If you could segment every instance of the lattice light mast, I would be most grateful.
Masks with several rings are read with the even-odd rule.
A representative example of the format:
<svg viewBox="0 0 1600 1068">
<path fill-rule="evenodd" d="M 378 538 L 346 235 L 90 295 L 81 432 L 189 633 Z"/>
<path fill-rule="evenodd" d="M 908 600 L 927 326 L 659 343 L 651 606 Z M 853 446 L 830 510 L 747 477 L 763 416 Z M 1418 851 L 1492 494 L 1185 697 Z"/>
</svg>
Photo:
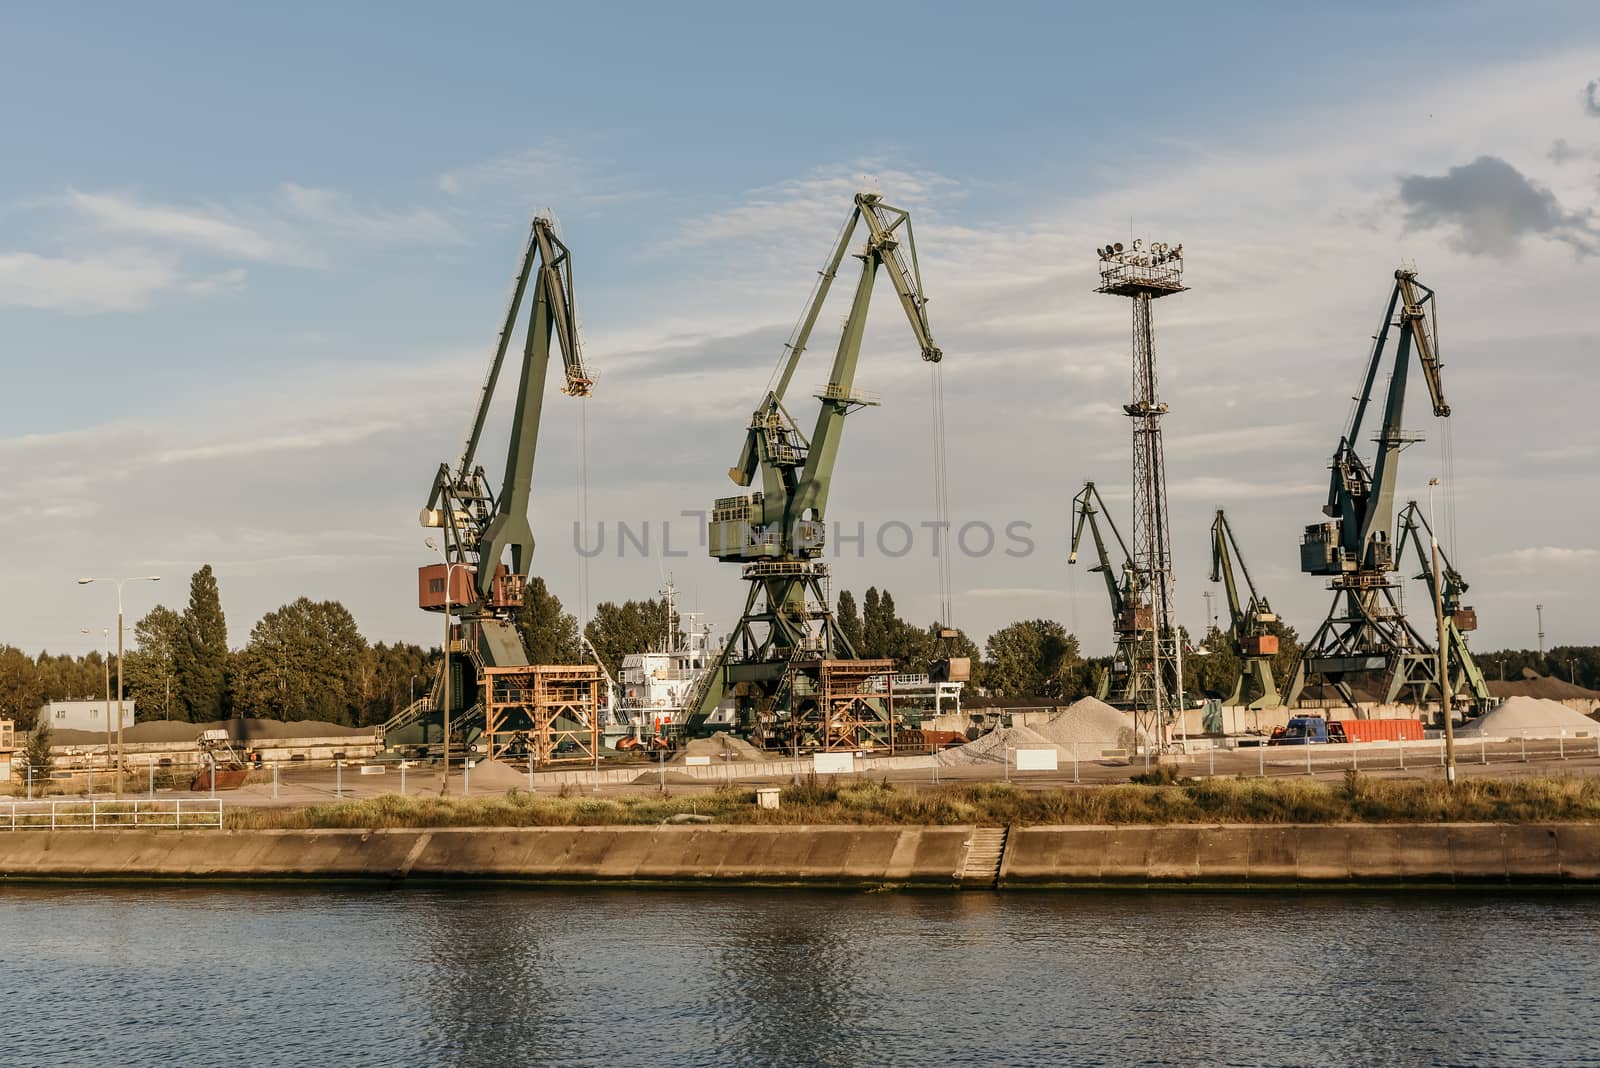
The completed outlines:
<svg viewBox="0 0 1600 1068">
<path fill-rule="evenodd" d="M 1182 246 L 1155 242 L 1146 247 L 1137 239 L 1126 248 L 1118 242 L 1098 249 L 1101 284 L 1097 292 L 1130 298 L 1132 310 L 1133 399 L 1123 409 L 1133 422 L 1133 551 L 1132 629 L 1136 637 L 1127 693 L 1137 727 L 1157 750 L 1167 749 L 1170 720 L 1182 710 L 1181 640 L 1175 615 L 1172 568 L 1161 423 L 1168 406 L 1160 400 L 1152 334 L 1151 301 L 1184 290 Z"/>
</svg>

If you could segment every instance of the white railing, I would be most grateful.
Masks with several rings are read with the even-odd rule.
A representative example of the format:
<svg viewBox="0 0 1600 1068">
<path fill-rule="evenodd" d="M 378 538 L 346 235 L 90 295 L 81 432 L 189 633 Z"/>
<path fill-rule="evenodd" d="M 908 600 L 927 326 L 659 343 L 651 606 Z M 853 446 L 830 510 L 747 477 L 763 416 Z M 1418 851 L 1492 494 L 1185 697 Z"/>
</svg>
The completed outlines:
<svg viewBox="0 0 1600 1068">
<path fill-rule="evenodd" d="M 0 830 L 142 828 L 209 828 L 220 829 L 222 825 L 222 802 L 218 799 L 52 800 L 0 802 Z"/>
</svg>

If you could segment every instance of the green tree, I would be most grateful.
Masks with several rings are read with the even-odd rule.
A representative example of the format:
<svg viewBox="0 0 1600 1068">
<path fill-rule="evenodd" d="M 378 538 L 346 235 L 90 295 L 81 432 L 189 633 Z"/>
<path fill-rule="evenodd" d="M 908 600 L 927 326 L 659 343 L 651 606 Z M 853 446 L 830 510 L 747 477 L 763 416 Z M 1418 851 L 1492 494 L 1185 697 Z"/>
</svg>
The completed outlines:
<svg viewBox="0 0 1600 1068">
<path fill-rule="evenodd" d="M 370 647 L 365 653 L 358 681 L 361 698 L 358 720 L 359 725 L 381 724 L 406 707 L 415 698 L 427 696 L 436 680 L 439 656 L 438 650 L 409 643 L 384 644 L 380 642 Z"/>
<path fill-rule="evenodd" d="M 28 734 L 28 740 L 23 753 L 26 768 L 31 769 L 34 782 L 38 783 L 41 779 L 48 779 L 52 763 L 51 736 L 51 727 L 48 721 L 41 719 Z"/>
<path fill-rule="evenodd" d="M 176 651 L 175 678 L 181 693 L 185 718 L 194 723 L 220 719 L 226 711 L 229 655 L 226 622 L 221 606 L 218 588 L 211 566 L 207 563 L 192 575 L 188 605 L 183 615 L 183 641 Z"/>
<path fill-rule="evenodd" d="M 1272 666 L 1274 677 L 1281 692 L 1288 682 L 1292 670 L 1301 653 L 1302 646 L 1295 629 L 1280 619 L 1268 625 L 1269 631 L 1279 638 L 1279 650 L 1273 659 Z"/>
<path fill-rule="evenodd" d="M 1080 653 L 1078 640 L 1054 620 L 1036 619 L 1013 623 L 991 634 L 985 644 L 986 656 L 984 667 L 985 685 L 991 693 L 1011 700 L 1043 698 L 1056 700 L 1087 689 L 1088 672 Z"/>
<path fill-rule="evenodd" d="M 840 591 L 837 599 L 836 618 L 840 629 L 846 639 L 858 655 L 862 655 L 864 644 L 863 622 L 858 612 L 856 601 L 852 593 L 848 589 Z"/>
<path fill-rule="evenodd" d="M 863 658 L 878 658 L 886 655 L 892 636 L 894 612 L 892 598 L 875 587 L 869 587 L 864 596 L 862 614 L 862 640 L 857 652 Z"/>
<path fill-rule="evenodd" d="M 613 602 L 603 602 L 598 605 L 586 631 L 590 644 L 614 679 L 624 658 L 627 654 L 662 648 L 668 638 L 669 620 L 664 599 L 650 599 L 642 601 L 629 600 L 619 605 Z"/>
<path fill-rule="evenodd" d="M 532 664 L 578 664 L 587 662 L 581 643 L 577 619 L 565 611 L 559 598 L 551 592 L 542 577 L 532 576 L 527 583 L 522 606 L 517 619 L 517 625 Z"/>
<path fill-rule="evenodd" d="M 303 597 L 264 616 L 252 630 L 250 640 L 238 659 L 235 701 L 236 710 L 245 715 L 264 718 L 317 720 L 350 724 L 360 716 L 363 693 L 363 665 L 368 648 L 347 608 L 335 601 L 315 602 Z"/>
<path fill-rule="evenodd" d="M 139 706 L 143 718 L 185 718 L 187 711 L 183 702 L 177 674 L 178 652 L 186 637 L 183 616 L 162 605 L 157 605 L 134 625 L 135 648 L 127 653 L 125 669 L 125 685 Z"/>
<path fill-rule="evenodd" d="M 18 730 L 31 730 L 36 713 L 45 700 L 39 682 L 36 664 L 32 658 L 13 646 L 0 645 L 0 718 L 14 719 Z"/>
</svg>

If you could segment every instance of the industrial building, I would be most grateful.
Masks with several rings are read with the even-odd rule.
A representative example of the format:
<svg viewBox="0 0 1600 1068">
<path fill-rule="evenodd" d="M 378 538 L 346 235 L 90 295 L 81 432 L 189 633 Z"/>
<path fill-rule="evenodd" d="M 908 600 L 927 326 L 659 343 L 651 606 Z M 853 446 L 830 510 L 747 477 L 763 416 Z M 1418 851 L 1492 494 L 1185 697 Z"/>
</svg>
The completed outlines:
<svg viewBox="0 0 1600 1068">
<path fill-rule="evenodd" d="M 51 700 L 41 707 L 37 714 L 36 723 L 47 723 L 52 730 L 104 731 L 117 728 L 117 715 L 115 705 L 101 700 Z M 125 698 L 121 704 L 123 728 L 131 727 L 136 720 L 135 700 Z"/>
</svg>

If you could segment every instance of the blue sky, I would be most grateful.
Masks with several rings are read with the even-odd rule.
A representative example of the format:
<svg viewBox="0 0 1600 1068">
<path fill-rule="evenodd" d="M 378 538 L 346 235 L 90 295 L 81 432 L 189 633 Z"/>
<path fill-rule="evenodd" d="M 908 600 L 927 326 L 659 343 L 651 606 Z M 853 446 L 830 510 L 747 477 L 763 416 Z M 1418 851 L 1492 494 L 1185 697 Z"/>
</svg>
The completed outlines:
<svg viewBox="0 0 1600 1068">
<path fill-rule="evenodd" d="M 1595 211 L 1600 205 L 1600 117 L 1586 111 L 1585 87 L 1600 74 L 1594 5 L 1354 5 L 1308 13 L 1293 5 L 1117 10 L 1059 5 L 684 6 L 296 9 L 214 5 L 12 10 L 0 35 L 0 360 L 7 404 L 0 430 L 0 582 L 9 592 L 0 641 L 62 650 L 105 610 L 71 583 L 77 572 L 159 571 L 176 586 L 203 561 L 217 566 L 235 644 L 262 613 L 302 593 L 346 601 L 371 639 L 429 638 L 432 620 L 410 606 L 410 568 L 424 560 L 414 519 L 435 464 L 456 453 L 530 211 L 553 208 L 575 253 L 587 352 L 604 377 L 587 409 L 591 516 L 654 523 L 722 495 L 745 418 L 857 186 L 872 185 L 914 212 L 948 380 L 953 514 L 1000 524 L 1020 517 L 1042 531 L 1035 557 L 956 561 L 957 622 L 979 634 L 1022 615 L 1059 617 L 1098 652 L 1110 643 L 1095 577 L 1065 569 L 1059 534 L 1077 485 L 1126 486 L 1126 310 L 1093 293 L 1092 245 L 1129 233 L 1186 243 L 1194 291 L 1158 309 L 1181 601 L 1189 625 L 1202 625 L 1206 528 L 1214 507 L 1228 506 L 1257 579 L 1302 631 L 1314 627 L 1324 595 L 1294 567 L 1299 527 L 1317 520 L 1326 464 L 1395 262 L 1410 258 L 1439 290 L 1456 456 L 1457 561 L 1473 582 L 1486 645 L 1530 644 L 1536 600 L 1557 640 L 1599 640 L 1593 405 Z M 890 400 L 849 427 L 833 519 L 926 517 L 926 385 L 892 303 L 879 300 L 860 380 Z M 579 405 L 553 395 L 535 483 L 536 568 L 578 609 L 582 569 L 572 548 Z M 737 576 L 694 553 L 686 559 L 600 559 L 589 565 L 590 600 L 651 594 L 669 569 L 692 602 L 725 624 L 742 592 Z M 841 585 L 888 584 L 909 615 L 933 616 L 933 565 L 915 553 L 903 560 L 840 560 Z M 1438 434 L 1408 457 L 1402 492 L 1416 493 L 1439 468 Z M 798 381 L 822 380 L 828 336 Z"/>
</svg>

